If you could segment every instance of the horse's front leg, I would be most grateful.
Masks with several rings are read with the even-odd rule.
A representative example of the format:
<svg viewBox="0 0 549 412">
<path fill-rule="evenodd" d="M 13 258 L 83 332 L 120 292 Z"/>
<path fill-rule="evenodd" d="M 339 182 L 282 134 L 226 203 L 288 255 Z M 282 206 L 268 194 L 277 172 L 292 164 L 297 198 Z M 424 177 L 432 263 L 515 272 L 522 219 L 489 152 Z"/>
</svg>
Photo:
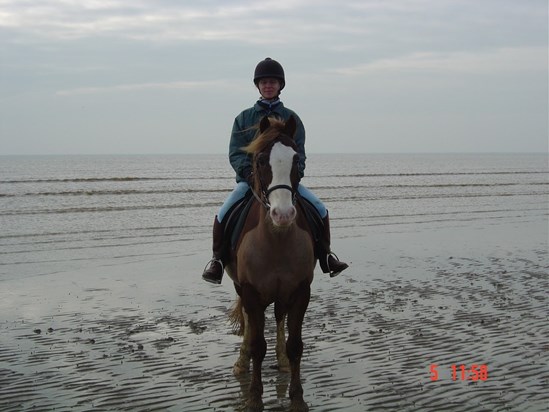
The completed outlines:
<svg viewBox="0 0 549 412">
<path fill-rule="evenodd" d="M 286 347 L 286 351 L 290 362 L 291 370 L 291 378 L 289 392 L 291 403 L 290 407 L 291 411 L 300 412 L 308 411 L 309 409 L 303 398 L 303 390 L 300 377 L 300 363 L 303 350 L 302 333 L 302 325 L 304 317 L 310 298 L 310 286 L 307 282 L 303 282 L 296 294 L 296 299 L 288 313 L 288 339 Z"/>
<path fill-rule="evenodd" d="M 244 326 L 243 339 L 241 344 L 239 356 L 233 367 L 233 374 L 237 376 L 248 372 L 249 370 L 251 356 L 250 353 L 250 334 L 249 319 L 243 306 L 241 311 L 244 322 Z"/>
<path fill-rule="evenodd" d="M 243 288 L 243 304 L 248 317 L 250 332 L 250 352 L 253 363 L 251 383 L 250 384 L 249 399 L 247 405 L 248 411 L 259 411 L 263 410 L 263 403 L 262 399 L 263 389 L 261 368 L 266 352 L 266 342 L 264 336 L 265 315 L 264 311 L 265 307 L 260 306 L 258 293 L 251 287 Z"/>
</svg>

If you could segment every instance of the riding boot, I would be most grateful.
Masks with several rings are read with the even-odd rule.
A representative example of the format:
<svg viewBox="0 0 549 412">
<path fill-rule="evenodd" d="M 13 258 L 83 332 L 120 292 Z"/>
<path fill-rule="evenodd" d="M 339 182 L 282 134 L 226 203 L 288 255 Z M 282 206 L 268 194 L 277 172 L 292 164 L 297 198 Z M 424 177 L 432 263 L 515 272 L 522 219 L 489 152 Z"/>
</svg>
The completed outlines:
<svg viewBox="0 0 549 412">
<path fill-rule="evenodd" d="M 223 253 L 223 246 L 224 224 L 219 222 L 216 215 L 214 219 L 213 232 L 213 243 L 212 248 L 213 252 L 213 256 L 206 266 L 210 266 L 203 271 L 202 278 L 206 281 L 215 284 L 221 284 L 222 277 L 224 272 Z"/>
<path fill-rule="evenodd" d="M 322 253 L 319 253 L 319 262 L 323 273 L 329 273 L 330 277 L 334 277 L 340 274 L 344 270 L 348 268 L 348 264 L 339 260 L 339 258 L 331 251 L 330 246 L 330 229 L 329 218 L 328 214 L 322 219 L 323 223 L 323 231 L 322 238 L 320 241 L 321 245 Z"/>
</svg>

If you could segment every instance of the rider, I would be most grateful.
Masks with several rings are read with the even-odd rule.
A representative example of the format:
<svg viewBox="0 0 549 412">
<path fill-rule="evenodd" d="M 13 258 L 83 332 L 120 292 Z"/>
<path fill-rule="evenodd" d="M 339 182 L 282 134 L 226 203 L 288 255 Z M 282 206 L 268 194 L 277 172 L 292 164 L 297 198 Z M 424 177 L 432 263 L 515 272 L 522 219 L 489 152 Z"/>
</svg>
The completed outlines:
<svg viewBox="0 0 549 412">
<path fill-rule="evenodd" d="M 236 173 L 236 187 L 225 201 L 214 220 L 213 231 L 213 257 L 202 276 L 205 281 L 220 285 L 226 262 L 222 261 L 223 238 L 226 214 L 237 201 L 244 198 L 250 187 L 252 171 L 252 164 L 250 156 L 241 149 L 249 144 L 254 138 L 256 134 L 255 127 L 264 116 L 272 116 L 287 120 L 292 114 L 297 121 L 297 127 L 295 139 L 299 154 L 298 170 L 300 179 L 304 176 L 305 162 L 305 132 L 303 124 L 295 112 L 285 107 L 278 97 L 285 85 L 284 70 L 278 62 L 269 57 L 257 64 L 254 75 L 254 82 L 260 93 L 261 97 L 254 106 L 241 112 L 234 120 L 229 149 L 229 157 L 230 163 Z M 299 183 L 298 190 L 300 195 L 314 205 L 322 218 L 324 229 L 321 241 L 323 251 L 322 256 L 318 256 L 321 267 L 324 273 L 329 273 L 332 277 L 337 275 L 349 266 L 340 260 L 330 249 L 330 233 L 328 212 L 324 204 L 309 190 Z"/>
</svg>

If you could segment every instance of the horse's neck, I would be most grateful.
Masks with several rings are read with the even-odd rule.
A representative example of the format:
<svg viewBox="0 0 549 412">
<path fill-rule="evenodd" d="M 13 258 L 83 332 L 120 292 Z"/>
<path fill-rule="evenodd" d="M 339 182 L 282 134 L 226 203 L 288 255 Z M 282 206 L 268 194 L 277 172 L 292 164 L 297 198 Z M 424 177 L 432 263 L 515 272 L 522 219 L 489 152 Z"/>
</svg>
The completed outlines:
<svg viewBox="0 0 549 412">
<path fill-rule="evenodd" d="M 269 217 L 266 215 L 270 212 L 258 201 L 255 201 L 253 207 L 255 210 L 252 209 L 253 215 L 258 216 L 254 226 L 262 233 L 268 237 L 273 231 L 272 224 Z"/>
<path fill-rule="evenodd" d="M 269 234 L 273 231 L 272 222 L 271 222 L 269 217 L 268 216 L 269 211 L 262 205 L 257 202 L 258 211 L 258 215 L 259 217 L 257 225 L 259 230 L 265 233 L 265 234 Z"/>
</svg>

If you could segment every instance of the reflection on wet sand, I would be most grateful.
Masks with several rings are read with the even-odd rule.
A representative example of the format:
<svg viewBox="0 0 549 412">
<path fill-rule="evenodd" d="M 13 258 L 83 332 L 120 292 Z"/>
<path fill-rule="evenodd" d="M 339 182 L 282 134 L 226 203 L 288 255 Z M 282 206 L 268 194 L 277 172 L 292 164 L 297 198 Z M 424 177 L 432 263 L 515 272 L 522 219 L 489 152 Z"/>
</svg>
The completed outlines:
<svg viewBox="0 0 549 412">
<path fill-rule="evenodd" d="M 348 275 L 330 280 L 318 274 L 313 284 L 312 299 L 304 320 L 302 374 L 305 400 L 312 411 L 420 410 L 425 411 L 544 410 L 547 404 L 548 352 L 547 304 L 548 276 L 547 250 L 536 245 L 499 248 L 501 234 L 494 229 L 494 239 L 488 237 L 470 247 L 452 248 L 452 254 L 440 252 L 447 247 L 432 239 L 449 238 L 441 233 L 416 233 L 372 234 L 370 239 L 337 239 L 341 249 L 352 252 L 353 266 Z M 77 272 L 7 281 L 2 283 L 0 367 L 0 408 L 4 411 L 37 410 L 129 410 L 242 411 L 248 397 L 249 373 L 235 378 L 231 372 L 242 340 L 233 334 L 227 316 L 235 295 L 228 283 L 216 288 L 198 281 L 193 276 L 200 273 L 202 258 L 181 257 L 91 268 Z M 274 316 L 269 308 L 266 323 L 267 354 L 263 370 L 265 411 L 286 411 L 289 406 L 288 394 L 289 375 L 268 366 L 276 364 L 276 328 Z M 462 374 L 452 375 L 452 365 L 470 367 L 474 364 L 488 366 L 487 380 L 460 379 Z M 470 230 L 451 229 L 457 239 Z M 431 365 L 437 365 L 438 379 L 432 380 Z M 190 267 L 189 273 L 182 276 L 180 267 Z M 517 228 L 533 233 L 534 227 Z"/>
</svg>

